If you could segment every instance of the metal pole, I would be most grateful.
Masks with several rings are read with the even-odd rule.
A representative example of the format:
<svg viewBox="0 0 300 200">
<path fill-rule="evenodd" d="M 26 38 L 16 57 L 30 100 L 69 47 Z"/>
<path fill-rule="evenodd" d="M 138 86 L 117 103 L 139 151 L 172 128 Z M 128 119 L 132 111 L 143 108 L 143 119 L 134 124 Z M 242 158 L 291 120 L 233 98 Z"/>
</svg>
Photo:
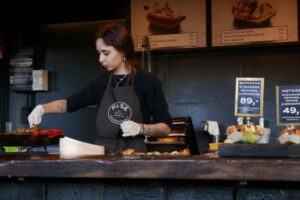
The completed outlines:
<svg viewBox="0 0 300 200">
<path fill-rule="evenodd" d="M 145 69 L 146 69 L 145 64 L 145 48 L 147 51 L 147 60 L 148 64 L 147 62 L 148 66 L 147 69 L 150 73 L 152 71 L 151 64 L 151 53 L 150 44 L 148 36 L 146 36 L 143 38 L 142 45 L 142 68 Z"/>
<path fill-rule="evenodd" d="M 150 45 L 148 41 L 149 46 L 148 44 L 147 48 L 147 52 L 148 64 L 148 71 L 151 72 L 152 71 L 151 64 L 151 56 Z"/>
</svg>

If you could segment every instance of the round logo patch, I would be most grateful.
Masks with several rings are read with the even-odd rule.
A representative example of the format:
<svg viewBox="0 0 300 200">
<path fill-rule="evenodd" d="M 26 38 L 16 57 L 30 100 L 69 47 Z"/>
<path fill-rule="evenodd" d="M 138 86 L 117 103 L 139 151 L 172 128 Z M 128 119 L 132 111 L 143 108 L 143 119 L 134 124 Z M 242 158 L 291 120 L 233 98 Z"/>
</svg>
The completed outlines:
<svg viewBox="0 0 300 200">
<path fill-rule="evenodd" d="M 115 124 L 120 124 L 123 122 L 131 119 L 132 111 L 131 107 L 127 104 L 123 102 L 117 102 L 110 105 L 110 107 L 108 109 L 108 117 L 111 122 Z"/>
</svg>

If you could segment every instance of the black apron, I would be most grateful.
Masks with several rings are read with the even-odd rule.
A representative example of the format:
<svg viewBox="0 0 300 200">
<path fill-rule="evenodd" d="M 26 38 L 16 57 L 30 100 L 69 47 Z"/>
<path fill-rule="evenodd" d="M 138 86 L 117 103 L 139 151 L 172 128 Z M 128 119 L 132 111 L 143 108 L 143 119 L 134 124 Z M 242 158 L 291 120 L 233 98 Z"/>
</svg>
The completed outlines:
<svg viewBox="0 0 300 200">
<path fill-rule="evenodd" d="M 122 131 L 120 128 L 120 124 L 125 121 L 130 120 L 138 123 L 142 123 L 142 114 L 139 101 L 137 96 L 134 90 L 133 83 L 132 84 L 134 76 L 133 76 L 130 83 L 127 80 L 127 84 L 123 87 L 112 88 L 111 86 L 112 75 L 110 75 L 102 100 L 100 104 L 97 112 L 96 123 L 96 138 L 97 136 L 96 144 L 105 146 L 105 154 L 109 154 L 116 153 L 120 151 L 125 149 L 132 148 L 140 152 L 146 152 L 146 146 L 144 142 L 144 136 L 139 135 L 134 137 L 122 137 Z"/>
</svg>

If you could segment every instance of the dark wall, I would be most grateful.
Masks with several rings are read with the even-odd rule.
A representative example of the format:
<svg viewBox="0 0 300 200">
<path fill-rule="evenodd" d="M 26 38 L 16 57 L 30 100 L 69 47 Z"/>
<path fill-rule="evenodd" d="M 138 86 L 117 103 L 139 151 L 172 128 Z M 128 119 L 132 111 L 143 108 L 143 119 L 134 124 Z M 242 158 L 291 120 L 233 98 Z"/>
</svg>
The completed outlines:
<svg viewBox="0 0 300 200">
<path fill-rule="evenodd" d="M 57 99 L 65 98 L 70 95 L 84 85 L 91 78 L 101 71 L 98 64 L 96 51 L 94 45 L 94 35 L 99 26 L 97 22 L 84 22 L 86 23 L 63 24 L 49 25 L 41 26 L 39 30 L 31 37 L 36 37 L 37 43 L 37 50 L 36 54 L 38 54 L 35 68 L 43 68 L 49 70 L 50 80 L 49 84 L 50 92 L 26 93 L 20 93 L 10 92 L 10 102 L 9 107 L 10 121 L 13 121 L 13 128 L 15 129 L 29 125 L 21 124 L 21 108 L 35 102 L 35 105 L 48 102 Z M 67 135 L 71 135 L 76 138 L 83 138 L 88 141 L 94 140 L 90 134 L 94 127 L 93 120 L 91 120 L 95 114 L 95 108 L 87 108 L 74 114 L 56 115 L 44 115 L 41 129 L 52 128 L 63 129 Z M 27 98 L 35 98 L 30 102 Z"/>
<path fill-rule="evenodd" d="M 5 122 L 7 121 L 8 115 L 8 109 L 6 105 L 8 104 L 8 94 L 7 96 L 8 90 L 8 77 L 6 76 L 7 72 L 7 67 L 4 67 L 7 65 L 7 61 L 3 60 L 5 59 L 0 59 L 0 89 L 1 87 L 0 94 L 0 132 L 5 132 Z"/>
<path fill-rule="evenodd" d="M 236 123 L 234 111 L 235 77 L 265 77 L 265 100 L 264 117 L 266 121 L 266 126 L 271 128 L 273 141 L 283 127 L 276 126 L 276 110 L 275 85 L 300 84 L 300 72 L 299 68 L 300 62 L 300 47 L 295 45 L 287 45 L 279 46 L 215 49 L 203 49 L 191 51 L 166 52 L 153 52 L 152 57 L 153 72 L 159 77 L 162 82 L 172 117 L 183 116 L 191 116 L 200 146 L 205 144 L 201 135 L 202 121 L 207 120 L 215 120 L 219 122 L 222 134 L 226 132 L 226 127 Z M 59 98 L 64 98 L 82 87 L 89 80 L 97 74 L 103 72 L 99 64 L 94 44 L 94 34 L 99 25 L 95 22 L 88 22 L 50 25 L 46 25 L 41 28 L 39 34 L 40 51 L 44 53 L 43 67 L 49 70 L 51 75 L 51 91 L 36 93 L 36 104 L 43 103 Z M 43 118 L 42 128 L 57 128 L 65 130 L 66 135 L 88 141 L 93 141 L 94 123 L 96 111 L 95 107 L 89 107 L 72 114 L 56 115 L 48 115 Z M 26 97 L 22 94 L 12 93 L 11 98 L 10 117 L 16 120 L 15 126 L 23 126 L 18 122 L 19 110 L 18 105 L 22 106 Z M 256 123 L 258 119 L 252 119 Z"/>
<path fill-rule="evenodd" d="M 125 17 L 128 14 L 130 6 L 130 0 L 95 0 L 75 1 L 71 2 L 67 0 L 53 0 L 49 1 L 29 0 L 0 0 L 0 21 L 1 25 L 0 30 L 9 28 L 34 26 L 44 24 L 46 24 L 76 22 L 96 20 L 117 19 Z"/>
<path fill-rule="evenodd" d="M 219 122 L 222 134 L 226 133 L 226 127 L 236 123 L 236 119 L 234 116 L 235 78 L 240 76 L 243 77 L 265 77 L 265 90 L 264 117 L 266 121 L 266 126 L 271 129 L 273 140 L 283 127 L 276 127 L 276 109 L 275 86 L 279 84 L 300 84 L 298 78 L 300 74 L 299 65 L 299 47 L 286 47 L 277 47 L 242 49 L 231 49 L 215 50 L 192 53 L 179 53 L 168 57 L 168 83 L 168 97 L 171 111 L 173 115 L 191 115 L 198 134 L 201 121 L 206 120 L 215 120 Z M 257 123 L 257 119 L 252 120 Z"/>
</svg>

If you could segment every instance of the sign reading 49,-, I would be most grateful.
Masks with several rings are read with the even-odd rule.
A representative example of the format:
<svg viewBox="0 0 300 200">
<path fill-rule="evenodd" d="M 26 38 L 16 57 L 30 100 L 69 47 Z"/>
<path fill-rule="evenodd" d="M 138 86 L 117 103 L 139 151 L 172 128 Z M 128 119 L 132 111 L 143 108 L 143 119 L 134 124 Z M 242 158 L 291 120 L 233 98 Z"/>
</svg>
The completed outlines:
<svg viewBox="0 0 300 200">
<path fill-rule="evenodd" d="M 300 85 L 286 85 L 284 86 L 276 86 L 276 98 L 277 118 L 277 125 L 300 125 Z"/>
<path fill-rule="evenodd" d="M 262 117 L 263 115 L 263 107 L 264 85 L 264 78 L 236 78 L 235 104 L 235 116 L 252 117 Z"/>
</svg>

